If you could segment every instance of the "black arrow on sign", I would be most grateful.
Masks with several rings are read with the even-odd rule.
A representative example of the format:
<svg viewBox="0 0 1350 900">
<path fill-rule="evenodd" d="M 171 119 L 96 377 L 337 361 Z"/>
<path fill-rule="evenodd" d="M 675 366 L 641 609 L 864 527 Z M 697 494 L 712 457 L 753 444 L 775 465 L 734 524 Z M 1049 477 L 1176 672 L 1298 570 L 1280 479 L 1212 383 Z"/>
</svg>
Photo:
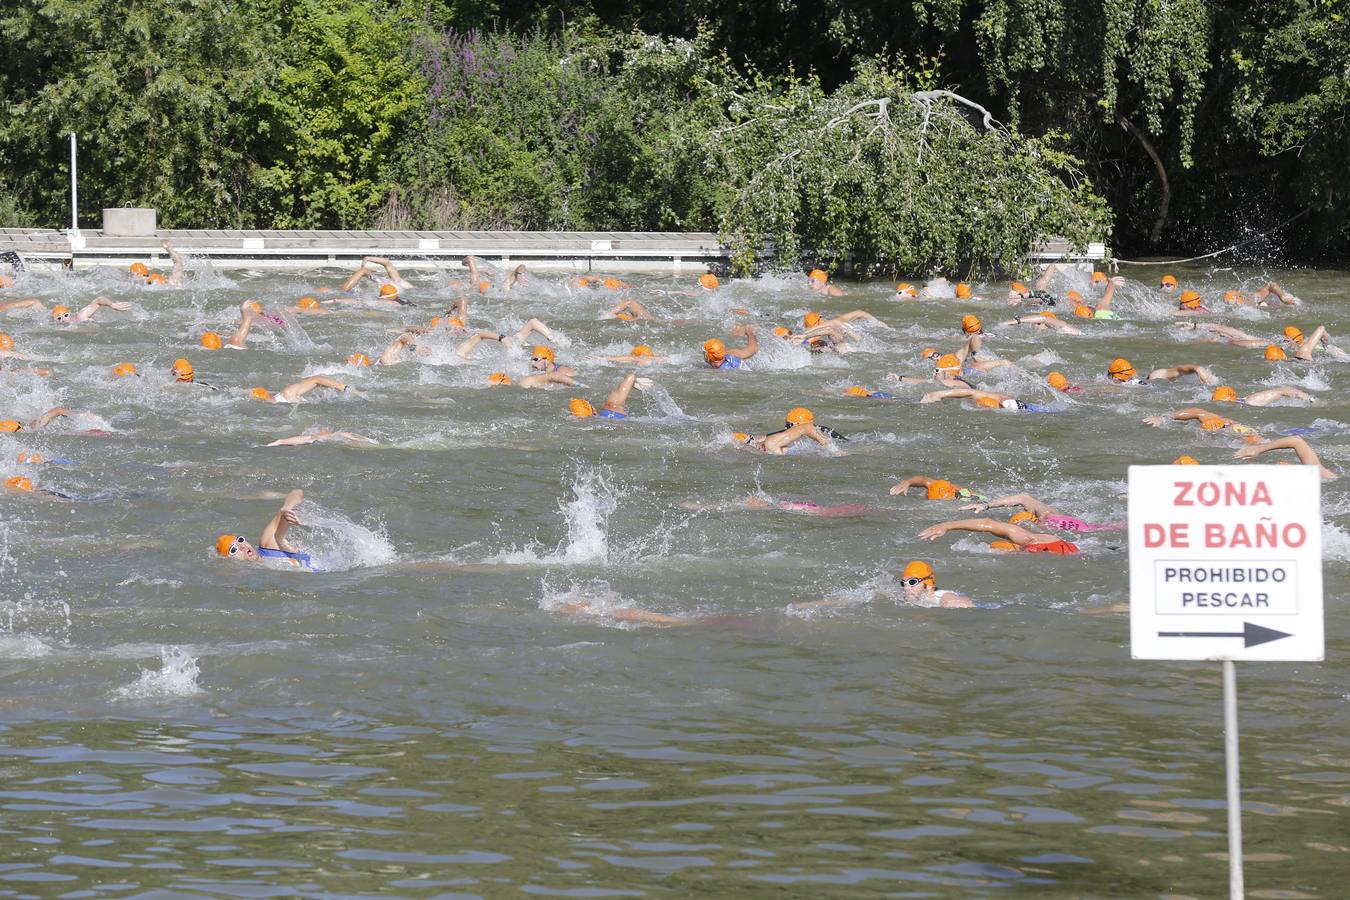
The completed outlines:
<svg viewBox="0 0 1350 900">
<path fill-rule="evenodd" d="M 1245 621 L 1242 632 L 1158 632 L 1159 637 L 1208 638 L 1243 638 L 1245 649 L 1290 636 L 1290 634 L 1250 623 Z"/>
</svg>

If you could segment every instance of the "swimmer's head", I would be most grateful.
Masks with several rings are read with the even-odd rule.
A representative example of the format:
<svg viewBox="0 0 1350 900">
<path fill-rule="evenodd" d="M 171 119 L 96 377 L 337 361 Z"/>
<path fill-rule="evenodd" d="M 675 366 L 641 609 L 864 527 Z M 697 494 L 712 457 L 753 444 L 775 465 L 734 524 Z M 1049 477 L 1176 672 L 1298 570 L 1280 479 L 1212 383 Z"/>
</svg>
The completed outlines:
<svg viewBox="0 0 1350 900">
<path fill-rule="evenodd" d="M 1199 293 L 1189 289 L 1182 292 L 1179 298 L 1179 308 L 1190 310 L 1199 309 L 1201 306 L 1201 297 Z"/>
<path fill-rule="evenodd" d="M 926 494 L 928 500 L 939 500 L 954 499 L 956 496 L 956 488 L 950 481 L 943 479 L 937 479 L 928 484 Z"/>
<path fill-rule="evenodd" d="M 1069 385 L 1068 379 L 1064 374 L 1057 371 L 1052 371 L 1047 376 L 1047 383 L 1053 388 L 1060 391 L 1066 390 Z"/>
<path fill-rule="evenodd" d="M 200 343 L 202 347 L 212 350 L 217 350 L 222 348 L 223 344 L 222 338 L 219 334 L 211 331 L 207 331 L 201 336 Z"/>
<path fill-rule="evenodd" d="M 140 261 L 132 263 L 129 267 L 129 271 L 132 275 L 143 278 L 149 274 L 150 270 L 146 264 Z"/>
<path fill-rule="evenodd" d="M 626 287 L 625 283 L 614 277 L 605 277 L 602 282 L 602 287 L 612 290 L 618 290 Z"/>
<path fill-rule="evenodd" d="M 719 339 L 713 338 L 704 342 L 703 347 L 704 354 L 708 362 L 714 365 L 718 365 L 725 359 L 726 353 L 725 344 Z"/>
<path fill-rule="evenodd" d="M 1126 381 L 1136 376 L 1136 370 L 1129 362 L 1123 358 L 1117 358 L 1110 363 L 1108 367 L 1108 373 L 1113 380 L 1120 381 Z"/>
<path fill-rule="evenodd" d="M 386 282 L 379 288 L 379 299 L 393 299 L 399 297 L 399 290 L 397 286 L 391 283 Z"/>
<path fill-rule="evenodd" d="M 941 355 L 936 348 L 926 347 L 921 352 L 921 358 L 926 360 L 935 359 Z"/>
<path fill-rule="evenodd" d="M 186 358 L 180 358 L 174 361 L 171 371 L 174 376 L 176 381 L 190 383 L 194 380 L 195 371 L 191 363 Z"/>
<path fill-rule="evenodd" d="M 1277 345 L 1271 344 L 1266 347 L 1264 351 L 1264 358 L 1269 361 L 1282 361 L 1287 359 L 1285 351 Z"/>
<path fill-rule="evenodd" d="M 1084 304 L 1080 303 L 1075 306 L 1074 311 L 1075 315 L 1084 318 L 1094 318 L 1094 309 Z"/>
<path fill-rule="evenodd" d="M 1103 283 L 1108 280 L 1106 273 L 1099 271 L 1093 271 L 1091 278 L 1093 284 Z"/>
<path fill-rule="evenodd" d="M 811 410 L 804 407 L 797 407 L 790 410 L 786 416 L 786 422 L 789 426 L 803 424 L 814 423 L 814 415 Z"/>
<path fill-rule="evenodd" d="M 717 288 L 720 283 L 718 277 L 710 273 L 706 273 L 698 278 L 698 285 L 705 290 L 711 291 Z"/>
<path fill-rule="evenodd" d="M 0 433 L 15 433 L 22 430 L 23 426 L 18 420 L 12 419 L 0 420 Z"/>
<path fill-rule="evenodd" d="M 946 354 L 941 356 L 936 360 L 935 367 L 939 373 L 951 375 L 958 373 L 961 367 L 961 363 L 957 356 L 953 354 Z"/>
<path fill-rule="evenodd" d="M 847 396 L 868 397 L 869 393 L 865 387 L 855 385 L 847 388 L 842 393 Z"/>
<path fill-rule="evenodd" d="M 569 401 L 569 413 L 573 416 L 579 418 L 584 418 L 596 415 L 596 412 L 591 403 L 584 399 L 578 398 L 574 398 Z"/>
<path fill-rule="evenodd" d="M 1304 339 L 1303 332 L 1298 328 L 1294 326 L 1288 326 L 1283 330 L 1284 337 L 1296 345 L 1301 345 Z"/>
<path fill-rule="evenodd" d="M 976 316 L 967 314 L 963 317 L 961 323 L 962 329 L 965 334 L 978 334 L 982 332 L 982 324 L 980 319 Z"/>
<path fill-rule="evenodd" d="M 216 541 L 216 551 L 220 557 L 251 560 L 259 558 L 257 552 L 242 535 L 228 534 L 222 534 Z"/>
<path fill-rule="evenodd" d="M 906 596 L 917 596 L 932 591 L 936 586 L 935 576 L 933 570 L 929 564 L 922 561 L 911 561 L 904 568 L 901 574 L 901 583 Z"/>
<path fill-rule="evenodd" d="M 1206 431 L 1221 430 L 1227 426 L 1228 422 L 1223 418 L 1212 416 L 1204 416 L 1199 421 L 1200 427 Z"/>
<path fill-rule="evenodd" d="M 256 299 L 245 302 L 244 306 L 257 314 L 261 314 L 263 310 L 261 303 Z"/>
<path fill-rule="evenodd" d="M 731 435 L 734 440 L 740 443 L 746 443 L 750 442 L 751 438 L 750 434 L 739 432 L 733 432 Z"/>
<path fill-rule="evenodd" d="M 146 276 L 146 283 L 153 285 L 162 285 L 167 283 L 167 278 L 161 273 L 157 272 L 153 272 Z"/>
<path fill-rule="evenodd" d="M 654 358 L 654 353 L 653 348 L 648 345 L 642 344 L 633 346 L 630 355 L 635 358 Z"/>
<path fill-rule="evenodd" d="M 1016 551 L 1018 548 L 1016 544 L 1010 541 L 1004 540 L 995 540 L 990 543 L 990 548 L 995 550 L 1004 551 Z"/>
<path fill-rule="evenodd" d="M 808 278 L 810 281 L 823 283 L 828 280 L 828 275 L 824 270 L 817 268 L 810 271 Z"/>
<path fill-rule="evenodd" d="M 1010 286 L 1010 292 L 1018 294 L 1025 294 L 1030 293 L 1024 283 L 1014 281 Z"/>
<path fill-rule="evenodd" d="M 46 460 L 38 453 L 20 452 L 17 457 L 17 461 L 22 464 L 41 464 Z"/>
<path fill-rule="evenodd" d="M 1211 398 L 1213 402 L 1235 402 L 1239 399 L 1236 392 L 1231 386 L 1220 385 L 1213 390 Z"/>
<path fill-rule="evenodd" d="M 0 333 L 0 350 L 13 350 L 15 345 L 12 337 L 7 334 Z"/>
<path fill-rule="evenodd" d="M 120 378 L 134 376 L 137 374 L 135 365 L 129 362 L 125 362 L 117 365 L 112 369 L 112 373 L 115 378 Z"/>
<path fill-rule="evenodd" d="M 803 317 L 803 326 L 808 329 L 816 327 L 822 322 L 822 318 L 819 313 L 813 311 L 806 313 Z"/>
<path fill-rule="evenodd" d="M 1013 514 L 1009 520 L 1010 524 L 1035 523 L 1038 521 L 1036 515 L 1029 511 L 1025 510 L 1021 510 Z"/>
<path fill-rule="evenodd" d="M 263 402 L 273 402 L 274 399 L 271 393 L 262 387 L 255 387 L 250 390 L 250 394 L 253 398 Z"/>
<path fill-rule="evenodd" d="M 477 288 L 480 294 L 485 294 L 492 288 L 492 283 L 487 280 L 480 280 L 477 284 Z"/>
<path fill-rule="evenodd" d="M 65 322 L 70 320 L 71 314 L 69 308 L 63 305 L 56 305 L 51 309 L 50 314 L 53 319 L 59 322 Z"/>
<path fill-rule="evenodd" d="M 968 283 L 960 282 L 955 287 L 955 296 L 959 299 L 971 299 L 972 295 L 972 289 Z"/>
<path fill-rule="evenodd" d="M 489 375 L 489 383 L 495 386 L 507 386 L 511 384 L 511 380 L 507 374 L 503 372 L 494 372 Z"/>
<path fill-rule="evenodd" d="M 321 308 L 321 305 L 317 298 L 310 296 L 302 296 L 297 302 L 297 308 L 304 310 L 313 310 Z"/>
<path fill-rule="evenodd" d="M 26 476 L 19 475 L 7 479 L 5 483 L 6 488 L 10 490 L 22 492 L 28 492 L 33 490 L 33 486 L 31 480 Z"/>
<path fill-rule="evenodd" d="M 1243 304 L 1246 298 L 1241 292 L 1234 290 L 1226 290 L 1223 295 L 1224 302 L 1232 304 Z"/>
<path fill-rule="evenodd" d="M 1199 465 L 1198 461 L 1194 458 L 1188 455 L 1182 455 L 1175 459 L 1172 464 L 1175 465 Z"/>
<path fill-rule="evenodd" d="M 346 359 L 346 364 L 353 366 L 370 366 L 371 362 L 369 357 L 366 353 L 358 352 L 349 355 Z"/>
<path fill-rule="evenodd" d="M 907 297 L 912 299 L 917 297 L 917 292 L 914 286 L 908 283 L 902 283 L 897 285 L 897 296 Z"/>
<path fill-rule="evenodd" d="M 531 360 L 531 368 L 537 370 L 549 370 L 555 365 L 555 354 L 552 348 L 544 345 L 536 345 L 533 349 Z"/>
<path fill-rule="evenodd" d="M 631 313 L 625 312 L 620 312 L 615 314 L 616 318 L 622 321 L 631 321 L 635 318 Z"/>
<path fill-rule="evenodd" d="M 790 333 L 789 329 L 783 326 L 776 326 L 772 332 L 776 337 L 783 338 L 787 337 Z"/>
<path fill-rule="evenodd" d="M 1176 277 L 1170 274 L 1164 274 L 1160 280 L 1160 287 L 1165 290 L 1170 290 L 1175 289 L 1178 285 Z"/>
<path fill-rule="evenodd" d="M 466 327 L 464 319 L 458 316 L 446 316 L 443 320 L 444 324 L 450 327 L 458 328 L 462 329 Z"/>
<path fill-rule="evenodd" d="M 1066 295 L 1066 299 L 1072 302 L 1081 304 L 1084 299 L 1082 293 L 1076 290 L 1069 290 Z"/>
</svg>

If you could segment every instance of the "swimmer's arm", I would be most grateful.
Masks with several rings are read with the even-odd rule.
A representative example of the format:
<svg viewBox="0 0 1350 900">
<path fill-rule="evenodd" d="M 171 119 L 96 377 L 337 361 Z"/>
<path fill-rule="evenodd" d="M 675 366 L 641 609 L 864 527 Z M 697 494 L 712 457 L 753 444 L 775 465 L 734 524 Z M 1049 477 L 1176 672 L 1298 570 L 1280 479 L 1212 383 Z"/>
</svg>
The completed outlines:
<svg viewBox="0 0 1350 900">
<path fill-rule="evenodd" d="M 975 604 L 973 600 L 963 595 L 953 592 L 942 592 L 939 598 L 939 605 L 943 608 L 975 608 Z"/>
<path fill-rule="evenodd" d="M 1245 447 L 1235 452 L 1234 457 L 1240 459 L 1253 459 L 1267 452 L 1283 449 L 1290 449 L 1295 452 L 1301 464 L 1316 466 L 1320 469 L 1323 479 L 1332 480 L 1339 476 L 1322 466 L 1318 455 L 1302 437 L 1296 436 L 1291 436 L 1274 440 L 1263 444 Z"/>
<path fill-rule="evenodd" d="M 374 276 L 374 271 L 365 266 L 364 261 L 343 284 L 340 288 L 341 291 L 350 291 L 365 278 Z"/>
<path fill-rule="evenodd" d="M 646 306 L 633 299 L 625 299 L 617 305 L 610 313 L 616 315 L 621 312 L 630 312 L 635 318 L 644 319 L 650 319 L 654 318 Z"/>
<path fill-rule="evenodd" d="M 1113 300 L 1114 294 L 1118 286 L 1124 284 L 1125 280 L 1123 276 L 1116 276 L 1110 279 L 1103 295 L 1097 302 L 1095 308 L 1100 311 L 1110 310 Z"/>
<path fill-rule="evenodd" d="M 171 274 L 168 278 L 168 284 L 172 286 L 181 286 L 183 281 L 184 269 L 184 260 L 181 254 L 173 247 L 168 239 L 165 239 L 160 242 L 160 246 L 169 254 L 171 260 L 172 266 Z"/>
<path fill-rule="evenodd" d="M 1035 542 L 1035 535 L 1017 525 L 988 518 L 972 518 L 941 523 L 931 526 L 919 533 L 919 538 L 927 540 L 935 540 L 952 530 L 968 531 L 991 534 L 1021 546 Z"/>
<path fill-rule="evenodd" d="M 473 350 L 478 344 L 484 340 L 488 340 L 504 342 L 504 335 L 497 333 L 485 332 L 481 332 L 471 336 L 458 347 L 455 352 L 456 356 L 462 359 L 468 359 Z"/>
<path fill-rule="evenodd" d="M 516 283 L 527 284 L 529 279 L 526 274 L 526 265 L 520 264 L 508 275 L 504 285 L 504 290 L 509 292 Z"/>
<path fill-rule="evenodd" d="M 397 363 L 404 349 L 410 344 L 414 343 L 418 332 L 408 332 L 401 335 L 390 344 L 377 360 L 377 364 L 383 366 L 389 366 Z"/>
<path fill-rule="evenodd" d="M 1303 390 L 1290 386 L 1282 386 L 1254 392 L 1244 399 L 1245 405 L 1257 407 L 1265 406 L 1279 399 L 1295 399 L 1313 403 L 1314 398 Z"/>
<path fill-rule="evenodd" d="M 963 399 L 975 397 L 983 393 L 971 388 L 951 388 L 927 393 L 919 400 L 922 405 L 950 399 Z"/>
<path fill-rule="evenodd" d="M 863 320 L 871 322 L 885 328 L 891 328 L 887 324 L 867 311 L 859 309 L 835 317 L 830 321 L 848 323 L 859 320 Z"/>
<path fill-rule="evenodd" d="M 983 340 L 983 336 L 979 334 L 975 334 L 970 336 L 962 346 L 955 354 L 963 364 L 968 357 L 974 357 L 982 347 Z"/>
<path fill-rule="evenodd" d="M 126 311 L 131 309 L 131 303 L 123 301 L 118 303 L 102 295 L 96 297 L 73 316 L 74 321 L 79 322 L 87 321 L 93 317 L 99 308 L 105 307 L 120 311 Z"/>
<path fill-rule="evenodd" d="M 46 308 L 42 301 L 36 298 L 26 298 L 26 299 L 11 301 L 0 304 L 0 311 L 5 311 L 13 309 L 35 308 L 45 310 Z"/>
<path fill-rule="evenodd" d="M 554 338 L 553 334 L 547 325 L 537 318 L 531 318 L 516 332 L 515 339 L 518 342 L 523 342 L 532 332 L 537 333 L 543 337 L 546 341 L 552 342 Z"/>
<path fill-rule="evenodd" d="M 936 479 L 928 476 L 917 475 L 906 478 L 892 486 L 889 491 L 890 495 L 905 495 L 911 487 L 923 487 L 925 488 Z"/>
<path fill-rule="evenodd" d="M 265 445 L 267 447 L 294 446 L 304 445 L 327 439 L 326 436 L 321 436 L 318 434 L 303 434 L 280 439 L 278 439 Z"/>
<path fill-rule="evenodd" d="M 259 546 L 268 549 L 278 549 L 296 553 L 295 548 L 286 543 L 284 539 L 289 527 L 302 524 L 293 510 L 303 499 L 303 490 L 295 489 L 288 494 L 279 510 L 272 518 L 262 532 Z"/>
<path fill-rule="evenodd" d="M 986 501 L 959 507 L 963 510 L 984 511 L 984 509 L 1022 507 L 1033 514 L 1039 519 L 1057 512 L 1056 508 L 1045 503 L 1027 493 L 1018 493 Z"/>
<path fill-rule="evenodd" d="M 733 336 L 743 336 L 747 339 L 745 346 L 741 348 L 728 348 L 726 353 L 730 356 L 735 356 L 743 360 L 751 358 L 758 352 L 759 347 L 755 327 L 750 325 L 736 327 L 729 333 Z"/>
<path fill-rule="evenodd" d="M 377 445 L 378 441 L 363 435 L 357 433 L 346 431 L 338 431 L 334 432 L 331 439 L 340 439 L 350 443 L 363 444 L 373 446 Z"/>
<path fill-rule="evenodd" d="M 33 430 L 40 430 L 58 418 L 72 418 L 76 416 L 76 413 L 64 407 L 59 406 L 50 409 L 43 413 L 31 426 Z"/>
<path fill-rule="evenodd" d="M 468 316 L 468 307 L 469 303 L 467 295 L 461 294 L 450 307 L 447 308 L 446 315 L 454 314 L 467 324 Z"/>
<path fill-rule="evenodd" d="M 1060 268 L 1059 264 L 1053 263 L 1048 265 L 1033 286 L 1035 290 L 1045 290 L 1048 286 L 1053 276 Z"/>
<path fill-rule="evenodd" d="M 401 289 L 412 287 L 401 275 L 393 263 L 388 258 L 382 257 L 368 256 L 363 258 L 363 263 L 380 265 L 384 268 L 391 281 L 395 282 Z"/>
<path fill-rule="evenodd" d="M 1208 418 L 1225 418 L 1222 416 L 1201 408 L 1192 407 L 1180 409 L 1173 411 L 1171 418 L 1177 421 L 1186 421 L 1203 419 Z"/>
</svg>

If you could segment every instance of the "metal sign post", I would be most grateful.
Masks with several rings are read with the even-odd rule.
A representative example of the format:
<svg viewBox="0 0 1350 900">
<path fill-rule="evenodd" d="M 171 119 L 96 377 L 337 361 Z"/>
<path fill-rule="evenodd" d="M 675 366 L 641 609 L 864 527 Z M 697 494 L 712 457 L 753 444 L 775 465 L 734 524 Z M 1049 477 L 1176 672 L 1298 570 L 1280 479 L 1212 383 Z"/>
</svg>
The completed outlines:
<svg viewBox="0 0 1350 900">
<path fill-rule="evenodd" d="M 71 193 L 71 227 L 68 233 L 68 241 L 73 249 L 84 249 L 85 241 L 79 229 L 78 222 L 77 164 L 77 137 L 75 132 L 71 132 L 69 136 L 70 140 L 70 171 Z"/>
<path fill-rule="evenodd" d="M 1316 661 L 1324 657 L 1320 481 L 1316 466 L 1132 466 L 1129 470 L 1130 607 L 1131 651 L 1134 659 L 1181 660 L 1215 660 L 1222 661 L 1230 897 L 1239 900 L 1244 892 L 1241 817 L 1239 738 L 1235 660 Z"/>
</svg>

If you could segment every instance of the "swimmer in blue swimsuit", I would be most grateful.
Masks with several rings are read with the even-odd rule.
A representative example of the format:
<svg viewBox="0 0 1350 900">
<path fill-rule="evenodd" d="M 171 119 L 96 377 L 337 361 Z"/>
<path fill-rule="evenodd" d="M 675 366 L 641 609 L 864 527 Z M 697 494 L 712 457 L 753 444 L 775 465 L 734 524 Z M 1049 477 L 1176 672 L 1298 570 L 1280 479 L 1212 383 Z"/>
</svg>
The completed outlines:
<svg viewBox="0 0 1350 900">
<path fill-rule="evenodd" d="M 742 325 L 730 330 L 729 337 L 745 337 L 747 343 L 741 348 L 728 348 L 722 340 L 714 338 L 704 342 L 703 347 L 706 362 L 712 368 L 722 370 L 732 370 L 742 368 L 744 362 L 754 356 L 759 350 L 755 327 L 750 325 Z"/>
<path fill-rule="evenodd" d="M 651 379 L 639 379 L 635 373 L 630 373 L 624 378 L 616 389 L 608 395 L 602 407 L 597 411 L 586 399 L 574 398 L 569 402 L 569 413 L 576 418 L 595 417 L 616 420 L 623 420 L 627 418 L 625 405 L 629 395 L 634 387 L 644 390 L 652 385 Z"/>
<path fill-rule="evenodd" d="M 298 566 L 313 569 L 311 557 L 286 542 L 285 535 L 290 527 L 302 524 L 293 509 L 303 500 L 303 491 L 297 488 L 287 495 L 282 505 L 263 530 L 257 548 L 251 546 L 244 536 L 235 534 L 223 534 L 218 538 L 215 547 L 221 557 L 247 561 L 257 561 L 264 558 L 284 558 Z"/>
</svg>

